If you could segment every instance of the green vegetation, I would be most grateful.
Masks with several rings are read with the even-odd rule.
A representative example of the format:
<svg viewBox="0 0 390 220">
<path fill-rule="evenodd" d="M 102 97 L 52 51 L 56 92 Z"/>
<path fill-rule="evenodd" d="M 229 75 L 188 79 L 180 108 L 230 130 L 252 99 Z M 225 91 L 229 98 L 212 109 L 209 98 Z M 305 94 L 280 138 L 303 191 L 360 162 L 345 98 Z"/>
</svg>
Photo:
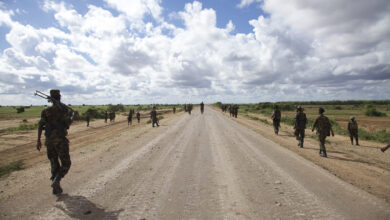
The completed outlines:
<svg viewBox="0 0 390 220">
<path fill-rule="evenodd" d="M 38 124 L 31 124 L 27 125 L 25 124 L 21 124 L 23 125 L 19 125 L 19 127 L 16 127 L 4 129 L 0 130 L 0 133 L 8 133 L 20 131 L 34 130 L 38 128 Z"/>
<path fill-rule="evenodd" d="M 367 105 L 366 107 L 365 114 L 366 116 L 377 117 L 385 117 L 387 116 L 386 113 L 383 113 L 377 110 L 374 106 L 370 105 Z"/>
<path fill-rule="evenodd" d="M 18 160 L 20 161 L 13 162 L 7 165 L 1 166 L 0 167 L 0 177 L 8 174 L 14 171 L 20 170 L 24 169 L 24 162 L 22 160 Z"/>
<path fill-rule="evenodd" d="M 24 107 L 20 107 L 16 108 L 18 114 L 21 113 L 22 113 L 26 110 L 25 109 Z"/>
<path fill-rule="evenodd" d="M 161 114 L 159 117 L 158 115 L 158 119 L 161 120 L 164 118 Z"/>
</svg>

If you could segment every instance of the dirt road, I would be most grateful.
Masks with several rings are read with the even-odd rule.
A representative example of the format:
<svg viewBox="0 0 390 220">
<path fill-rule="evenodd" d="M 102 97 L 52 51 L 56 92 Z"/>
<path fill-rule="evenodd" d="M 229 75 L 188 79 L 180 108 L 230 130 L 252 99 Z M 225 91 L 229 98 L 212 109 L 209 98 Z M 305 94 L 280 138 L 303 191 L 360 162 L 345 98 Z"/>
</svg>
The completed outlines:
<svg viewBox="0 0 390 220">
<path fill-rule="evenodd" d="M 64 194 L 58 197 L 51 195 L 48 161 L 42 161 L 25 170 L 13 173 L 7 178 L 0 180 L 0 219 L 190 219 L 390 219 L 390 205 L 379 199 L 345 182 L 303 158 L 215 111 L 207 107 L 203 116 L 196 108 L 191 115 L 183 113 L 166 117 L 160 127 L 152 129 L 150 124 L 140 125 L 132 129 L 116 129 L 117 134 L 103 140 L 78 148 L 72 152 L 72 166 L 70 172 L 62 182 Z"/>
</svg>

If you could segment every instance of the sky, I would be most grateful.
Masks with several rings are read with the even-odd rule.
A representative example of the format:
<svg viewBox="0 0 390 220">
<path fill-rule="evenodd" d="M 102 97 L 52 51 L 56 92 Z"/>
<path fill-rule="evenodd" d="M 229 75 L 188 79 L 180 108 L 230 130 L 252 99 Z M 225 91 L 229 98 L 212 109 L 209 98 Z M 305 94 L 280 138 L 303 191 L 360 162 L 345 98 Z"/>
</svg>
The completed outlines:
<svg viewBox="0 0 390 220">
<path fill-rule="evenodd" d="M 46 100 L 33 96 L 35 89 L 48 93 L 50 89 L 60 89 L 63 103 L 74 104 L 135 104 L 221 102 L 249 103 L 287 101 L 390 99 L 390 0 L 331 0 L 323 1 L 301 0 L 208 0 L 200 1 L 174 0 L 77 0 L 69 1 L 47 0 L 0 0 L 0 105 L 37 105 L 46 104 Z"/>
</svg>

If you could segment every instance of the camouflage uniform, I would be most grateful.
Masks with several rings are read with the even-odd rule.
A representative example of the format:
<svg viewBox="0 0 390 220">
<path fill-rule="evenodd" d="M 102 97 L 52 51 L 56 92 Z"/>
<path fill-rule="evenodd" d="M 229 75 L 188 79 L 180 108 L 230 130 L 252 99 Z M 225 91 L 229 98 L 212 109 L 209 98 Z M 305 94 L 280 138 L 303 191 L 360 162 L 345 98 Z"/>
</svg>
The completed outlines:
<svg viewBox="0 0 390 220">
<path fill-rule="evenodd" d="M 176 112 L 176 107 L 173 107 L 173 114 L 177 113 Z"/>
<path fill-rule="evenodd" d="M 273 121 L 274 130 L 275 134 L 278 134 L 279 130 L 281 117 L 281 113 L 277 105 L 275 105 L 273 114 L 272 114 L 271 118 Z"/>
<path fill-rule="evenodd" d="M 303 109 L 299 106 L 297 109 L 297 111 L 296 115 L 294 119 L 294 128 L 295 132 L 294 133 L 296 137 L 297 140 L 299 141 L 298 146 L 301 146 L 299 147 L 303 148 L 304 139 L 305 135 L 305 130 L 307 122 L 307 118 L 305 113 L 303 113 Z"/>
<path fill-rule="evenodd" d="M 130 109 L 128 117 L 128 125 L 131 125 L 132 123 L 133 114 L 133 112 L 134 114 L 133 109 Z"/>
<path fill-rule="evenodd" d="M 138 121 L 139 124 L 140 122 L 140 113 L 138 111 L 136 114 L 136 117 Z"/>
<path fill-rule="evenodd" d="M 105 121 L 103 122 L 107 123 L 108 115 L 107 111 L 106 110 L 104 117 L 104 118 Z"/>
<path fill-rule="evenodd" d="M 319 112 L 320 116 L 316 119 L 313 125 L 312 132 L 315 128 L 320 142 L 320 150 L 319 152 L 320 156 L 324 157 L 328 157 L 327 156 L 325 145 L 325 140 L 328 135 L 329 137 L 331 132 L 333 137 L 334 135 L 334 131 L 333 133 L 332 127 L 330 121 L 327 117 L 323 115 L 324 110 L 323 108 L 319 108 Z"/>
<path fill-rule="evenodd" d="M 237 118 L 238 114 L 239 105 L 238 107 L 238 105 L 234 105 L 233 108 L 233 117 Z"/>
<path fill-rule="evenodd" d="M 201 113 L 202 115 L 204 111 L 204 103 L 202 101 L 200 105 Z"/>
<path fill-rule="evenodd" d="M 151 115 L 152 125 L 154 128 L 156 123 L 157 126 L 159 126 L 158 121 L 157 112 L 155 107 L 153 107 L 153 109 L 150 114 Z"/>
<path fill-rule="evenodd" d="M 51 180 L 54 180 L 52 185 L 54 194 L 63 193 L 59 183 L 61 179 L 67 174 L 71 166 L 71 162 L 69 152 L 69 142 L 67 138 L 67 131 L 72 121 L 72 112 L 69 111 L 64 104 L 61 103 L 59 104 L 64 107 L 61 110 L 58 106 L 54 105 L 44 109 L 41 114 L 41 118 L 39 122 L 38 135 L 38 142 L 37 149 L 40 150 L 40 136 L 43 129 L 45 130 L 45 144 L 47 148 L 47 156 L 50 162 L 51 168 Z M 60 90 L 50 90 L 51 97 L 59 97 L 58 100 L 60 99 Z"/>
<path fill-rule="evenodd" d="M 351 143 L 353 146 L 353 139 L 354 137 L 356 141 L 356 145 L 359 145 L 358 138 L 358 125 L 355 119 L 355 117 L 351 117 L 348 123 L 348 130 L 350 137 Z"/>
</svg>

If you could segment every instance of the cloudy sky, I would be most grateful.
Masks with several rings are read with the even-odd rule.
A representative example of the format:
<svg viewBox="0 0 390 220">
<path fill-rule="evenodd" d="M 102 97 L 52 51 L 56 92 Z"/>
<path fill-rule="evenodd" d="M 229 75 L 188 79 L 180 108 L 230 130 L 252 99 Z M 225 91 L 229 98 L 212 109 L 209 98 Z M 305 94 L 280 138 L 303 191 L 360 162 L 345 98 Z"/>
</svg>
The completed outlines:
<svg viewBox="0 0 390 220">
<path fill-rule="evenodd" d="M 34 89 L 47 92 L 52 88 L 61 89 L 64 103 L 87 104 L 183 103 L 204 101 L 210 103 L 215 101 L 244 103 L 270 101 L 311 100 L 390 99 L 390 0 L 329 0 L 323 1 L 301 0 L 209 0 L 199 1 L 175 0 L 77 0 L 69 1 L 47 0 L 1 0 L 0 5 L 0 105 L 33 104 L 45 104 L 44 100 L 33 96 Z"/>
</svg>

